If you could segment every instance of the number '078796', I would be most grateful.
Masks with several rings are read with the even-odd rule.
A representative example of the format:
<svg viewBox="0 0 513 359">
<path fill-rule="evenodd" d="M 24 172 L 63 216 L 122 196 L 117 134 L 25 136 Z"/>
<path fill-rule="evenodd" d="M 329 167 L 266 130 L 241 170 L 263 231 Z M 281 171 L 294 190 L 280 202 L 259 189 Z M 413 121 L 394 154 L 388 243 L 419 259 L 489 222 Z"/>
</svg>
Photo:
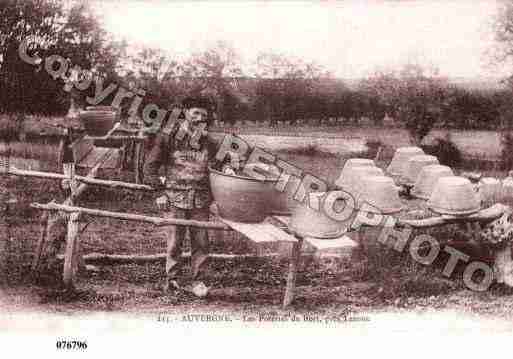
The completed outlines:
<svg viewBox="0 0 513 359">
<path fill-rule="evenodd" d="M 74 340 L 57 340 L 56 343 L 56 348 L 59 350 L 83 350 L 87 349 L 87 343 L 86 341 Z"/>
</svg>

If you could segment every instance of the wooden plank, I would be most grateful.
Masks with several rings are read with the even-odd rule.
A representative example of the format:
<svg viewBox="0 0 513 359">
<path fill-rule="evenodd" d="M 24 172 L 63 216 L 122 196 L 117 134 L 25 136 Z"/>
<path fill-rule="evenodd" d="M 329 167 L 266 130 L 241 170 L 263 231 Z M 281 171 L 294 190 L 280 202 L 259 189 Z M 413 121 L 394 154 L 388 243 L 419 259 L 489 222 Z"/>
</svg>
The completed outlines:
<svg viewBox="0 0 513 359">
<path fill-rule="evenodd" d="M 220 218 L 221 221 L 237 232 L 241 233 L 247 237 L 251 240 L 257 243 L 272 242 L 297 242 L 297 239 L 293 236 L 279 229 L 273 225 L 269 223 L 264 222 L 260 223 L 243 223 L 231 221 L 223 218 Z"/>
<path fill-rule="evenodd" d="M 113 169 L 117 168 L 119 164 L 119 160 L 120 156 L 119 149 L 114 148 L 102 147 L 94 147 L 85 158 L 82 159 L 78 164 L 79 167 L 86 168 L 91 168 L 95 166 L 100 160 L 110 152 L 110 156 L 107 160 L 103 162 L 100 168 Z"/>
<path fill-rule="evenodd" d="M 76 162 L 79 163 L 93 150 L 94 146 L 94 141 L 85 138 L 81 138 L 72 143 L 71 148 L 72 146 L 73 156 Z"/>
<path fill-rule="evenodd" d="M 319 250 L 335 249 L 354 248 L 358 246 L 358 243 L 347 236 L 343 235 L 342 237 L 331 239 L 322 239 L 311 237 L 304 237 L 304 240 L 310 244 L 315 248 Z M 288 227 L 290 221 L 290 216 L 272 216 Z"/>
<path fill-rule="evenodd" d="M 319 250 L 336 249 L 350 248 L 354 248 L 358 247 L 358 243 L 347 236 L 343 236 L 338 238 L 332 239 L 322 239 L 310 237 L 306 237 L 303 239 L 314 247 Z"/>
</svg>

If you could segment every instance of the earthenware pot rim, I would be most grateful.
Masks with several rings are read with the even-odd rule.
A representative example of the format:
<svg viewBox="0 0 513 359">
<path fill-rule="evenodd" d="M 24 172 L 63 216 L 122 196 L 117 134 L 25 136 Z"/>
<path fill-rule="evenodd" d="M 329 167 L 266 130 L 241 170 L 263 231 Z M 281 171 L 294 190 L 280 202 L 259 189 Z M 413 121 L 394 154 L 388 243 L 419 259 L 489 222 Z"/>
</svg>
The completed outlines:
<svg viewBox="0 0 513 359">
<path fill-rule="evenodd" d="M 319 239 L 335 239 L 340 237 L 346 233 L 348 232 L 348 228 L 342 228 L 334 232 L 328 233 L 322 235 L 318 233 L 314 233 L 306 231 L 300 231 L 294 230 L 294 229 L 291 225 L 288 230 L 295 235 L 296 235 L 303 238 L 306 237 L 311 237 Z"/>
<path fill-rule="evenodd" d="M 449 210 L 442 208 L 430 205 L 427 207 L 432 210 L 434 212 L 441 215 L 465 216 L 471 215 L 480 211 L 483 208 L 480 206 L 478 206 L 477 209 L 472 209 L 461 211 L 457 211 Z"/>
<path fill-rule="evenodd" d="M 419 191 L 415 191 L 415 186 L 411 191 L 410 193 L 413 197 L 424 200 L 429 200 L 430 196 L 422 195 L 424 194 L 420 194 L 416 193 Z"/>
<path fill-rule="evenodd" d="M 375 212 L 361 209 L 362 204 L 359 204 L 357 210 L 360 212 L 378 214 L 393 214 L 398 213 L 402 211 L 406 208 L 403 204 L 399 207 L 391 208 L 384 208 L 382 209 L 375 205 L 374 205 L 371 201 L 367 200 L 363 203 L 366 203 L 372 206 L 381 212 Z"/>
<path fill-rule="evenodd" d="M 209 172 L 214 174 L 232 178 L 236 178 L 246 180 L 252 181 L 260 183 L 277 183 L 279 179 L 265 179 L 263 180 L 250 177 L 241 176 L 237 175 L 229 174 L 216 170 L 210 167 L 209 168 Z"/>
</svg>

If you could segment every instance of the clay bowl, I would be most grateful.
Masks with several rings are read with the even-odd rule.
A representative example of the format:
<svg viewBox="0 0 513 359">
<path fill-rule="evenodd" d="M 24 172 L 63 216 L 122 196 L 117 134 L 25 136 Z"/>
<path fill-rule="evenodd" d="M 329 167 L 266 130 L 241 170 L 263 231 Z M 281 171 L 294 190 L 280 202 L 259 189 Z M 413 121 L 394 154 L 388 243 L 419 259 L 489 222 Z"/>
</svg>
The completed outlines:
<svg viewBox="0 0 513 359">
<path fill-rule="evenodd" d="M 261 222 L 270 214 L 271 210 L 270 204 L 275 193 L 275 188 L 276 180 L 263 180 L 237 175 L 223 173 L 211 168 L 209 170 L 209 176 L 212 193 L 218 208 L 219 214 L 222 218 L 238 222 L 251 223 L 256 223 Z"/>
<path fill-rule="evenodd" d="M 117 119 L 117 112 L 110 110 L 91 110 L 87 111 L 81 111 L 79 114 L 79 118 L 88 136 L 103 136 L 107 134 L 111 130 L 115 123 Z"/>
<path fill-rule="evenodd" d="M 358 167 L 376 167 L 374 161 L 370 159 L 358 158 L 351 158 L 346 161 L 340 174 L 336 182 L 336 183 L 342 181 L 343 178 L 349 173 L 350 173 L 353 168 Z"/>
<path fill-rule="evenodd" d="M 371 213 L 386 214 L 393 214 L 401 211 L 403 206 L 399 198 L 399 188 L 395 185 L 394 181 L 391 177 L 381 176 L 372 176 L 363 178 L 361 190 L 358 200 L 359 207 L 360 209 L 365 208 L 366 211 Z M 363 207 L 364 204 L 368 204 L 368 206 Z"/>
<path fill-rule="evenodd" d="M 410 158 L 414 156 L 421 155 L 425 154 L 421 148 L 417 147 L 399 147 L 395 152 L 392 160 L 386 171 L 391 175 L 395 176 L 399 176 L 403 175 L 404 166 L 405 166 Z"/>
<path fill-rule="evenodd" d="M 501 191 L 500 195 L 501 201 L 506 201 L 510 202 L 513 201 L 513 177 L 507 177 L 502 181 L 501 186 Z"/>
<path fill-rule="evenodd" d="M 456 215 L 468 215 L 480 211 L 480 202 L 479 197 L 470 181 L 466 178 L 454 176 L 444 177 L 439 179 L 427 203 L 428 208 L 434 212 L 439 214 Z"/>
<path fill-rule="evenodd" d="M 501 181 L 495 178 L 491 177 L 485 177 L 480 180 L 478 187 L 478 192 L 481 202 L 493 203 L 499 200 L 501 193 Z"/>
<path fill-rule="evenodd" d="M 423 167 L 411 192 L 413 196 L 418 198 L 428 200 L 431 195 L 438 180 L 440 177 L 454 176 L 453 172 L 448 166 L 438 165 L 429 165 L 424 167 Z"/>
<path fill-rule="evenodd" d="M 416 182 L 418 178 L 423 167 L 430 165 L 439 164 L 438 160 L 435 156 L 425 155 L 418 155 L 410 158 L 404 167 L 403 175 L 399 177 L 399 183 L 402 184 L 409 185 L 413 186 Z"/>
<path fill-rule="evenodd" d="M 331 239 L 339 237 L 348 231 L 358 212 L 353 208 L 355 203 L 348 204 L 353 206 L 349 210 L 346 217 L 341 220 L 331 217 L 323 208 L 324 200 L 329 193 L 320 193 L 315 194 L 320 200 L 320 206 L 311 206 L 304 204 L 298 205 L 293 209 L 291 219 L 289 225 L 289 230 L 302 237 L 311 237 L 325 239 Z M 335 205 L 336 211 L 342 212 L 346 202 L 341 200 Z"/>
<path fill-rule="evenodd" d="M 255 164 L 251 163 L 247 163 L 243 168 L 250 171 L 245 173 L 251 176 L 251 173 L 256 172 L 263 179 L 276 180 L 276 184 L 273 189 L 273 193 L 270 202 L 267 204 L 271 207 L 269 212 L 274 215 L 278 215 L 287 216 L 291 214 L 294 207 L 300 204 L 300 199 L 295 199 L 296 193 L 301 192 L 297 195 L 302 195 L 304 188 L 301 178 L 289 176 L 287 180 L 277 181 L 279 177 L 285 177 L 285 175 L 278 172 L 273 173 L 271 167 L 262 163 Z"/>
<path fill-rule="evenodd" d="M 301 191 L 300 187 L 304 187 L 299 179 L 298 181 L 289 180 L 286 185 L 283 191 L 281 190 L 275 189 L 275 193 L 272 198 L 271 204 L 272 208 L 271 210 L 272 214 L 277 215 L 291 215 L 295 207 L 301 204 L 300 200 L 295 198 L 296 194 Z"/>
<path fill-rule="evenodd" d="M 360 189 L 362 182 L 366 177 L 375 176 L 381 176 L 384 174 L 382 170 L 375 166 L 362 166 L 358 167 L 352 167 L 345 173 L 343 177 L 339 178 L 335 183 L 337 187 L 353 195 L 355 199 L 358 197 Z"/>
</svg>

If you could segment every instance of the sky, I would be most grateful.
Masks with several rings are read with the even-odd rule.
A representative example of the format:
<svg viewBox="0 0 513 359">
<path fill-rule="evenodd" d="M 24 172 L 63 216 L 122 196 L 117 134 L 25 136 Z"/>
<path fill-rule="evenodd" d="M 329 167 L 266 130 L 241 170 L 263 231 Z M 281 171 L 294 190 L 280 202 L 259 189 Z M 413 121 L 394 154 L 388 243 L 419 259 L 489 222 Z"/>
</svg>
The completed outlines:
<svg viewBox="0 0 513 359">
<path fill-rule="evenodd" d="M 111 1 L 94 1 L 93 5 L 103 22 L 106 29 L 118 39 L 125 39 L 131 46 L 147 46 L 160 48 L 175 56 L 184 56 L 206 48 L 219 40 L 230 42 L 241 56 L 246 67 L 250 65 L 260 51 L 272 51 L 301 58 L 307 61 L 315 61 L 330 70 L 335 76 L 345 78 L 360 78 L 379 68 L 397 69 L 405 63 L 416 63 L 438 67 L 442 75 L 452 77 L 499 77 L 505 74 L 504 70 L 491 66 L 487 53 L 494 43 L 491 23 L 498 7 L 495 0 L 447 0 L 397 1 L 357 0 L 312 2 L 276 1 L 246 2 L 242 1 L 189 1 L 127 0 Z"/>
</svg>

